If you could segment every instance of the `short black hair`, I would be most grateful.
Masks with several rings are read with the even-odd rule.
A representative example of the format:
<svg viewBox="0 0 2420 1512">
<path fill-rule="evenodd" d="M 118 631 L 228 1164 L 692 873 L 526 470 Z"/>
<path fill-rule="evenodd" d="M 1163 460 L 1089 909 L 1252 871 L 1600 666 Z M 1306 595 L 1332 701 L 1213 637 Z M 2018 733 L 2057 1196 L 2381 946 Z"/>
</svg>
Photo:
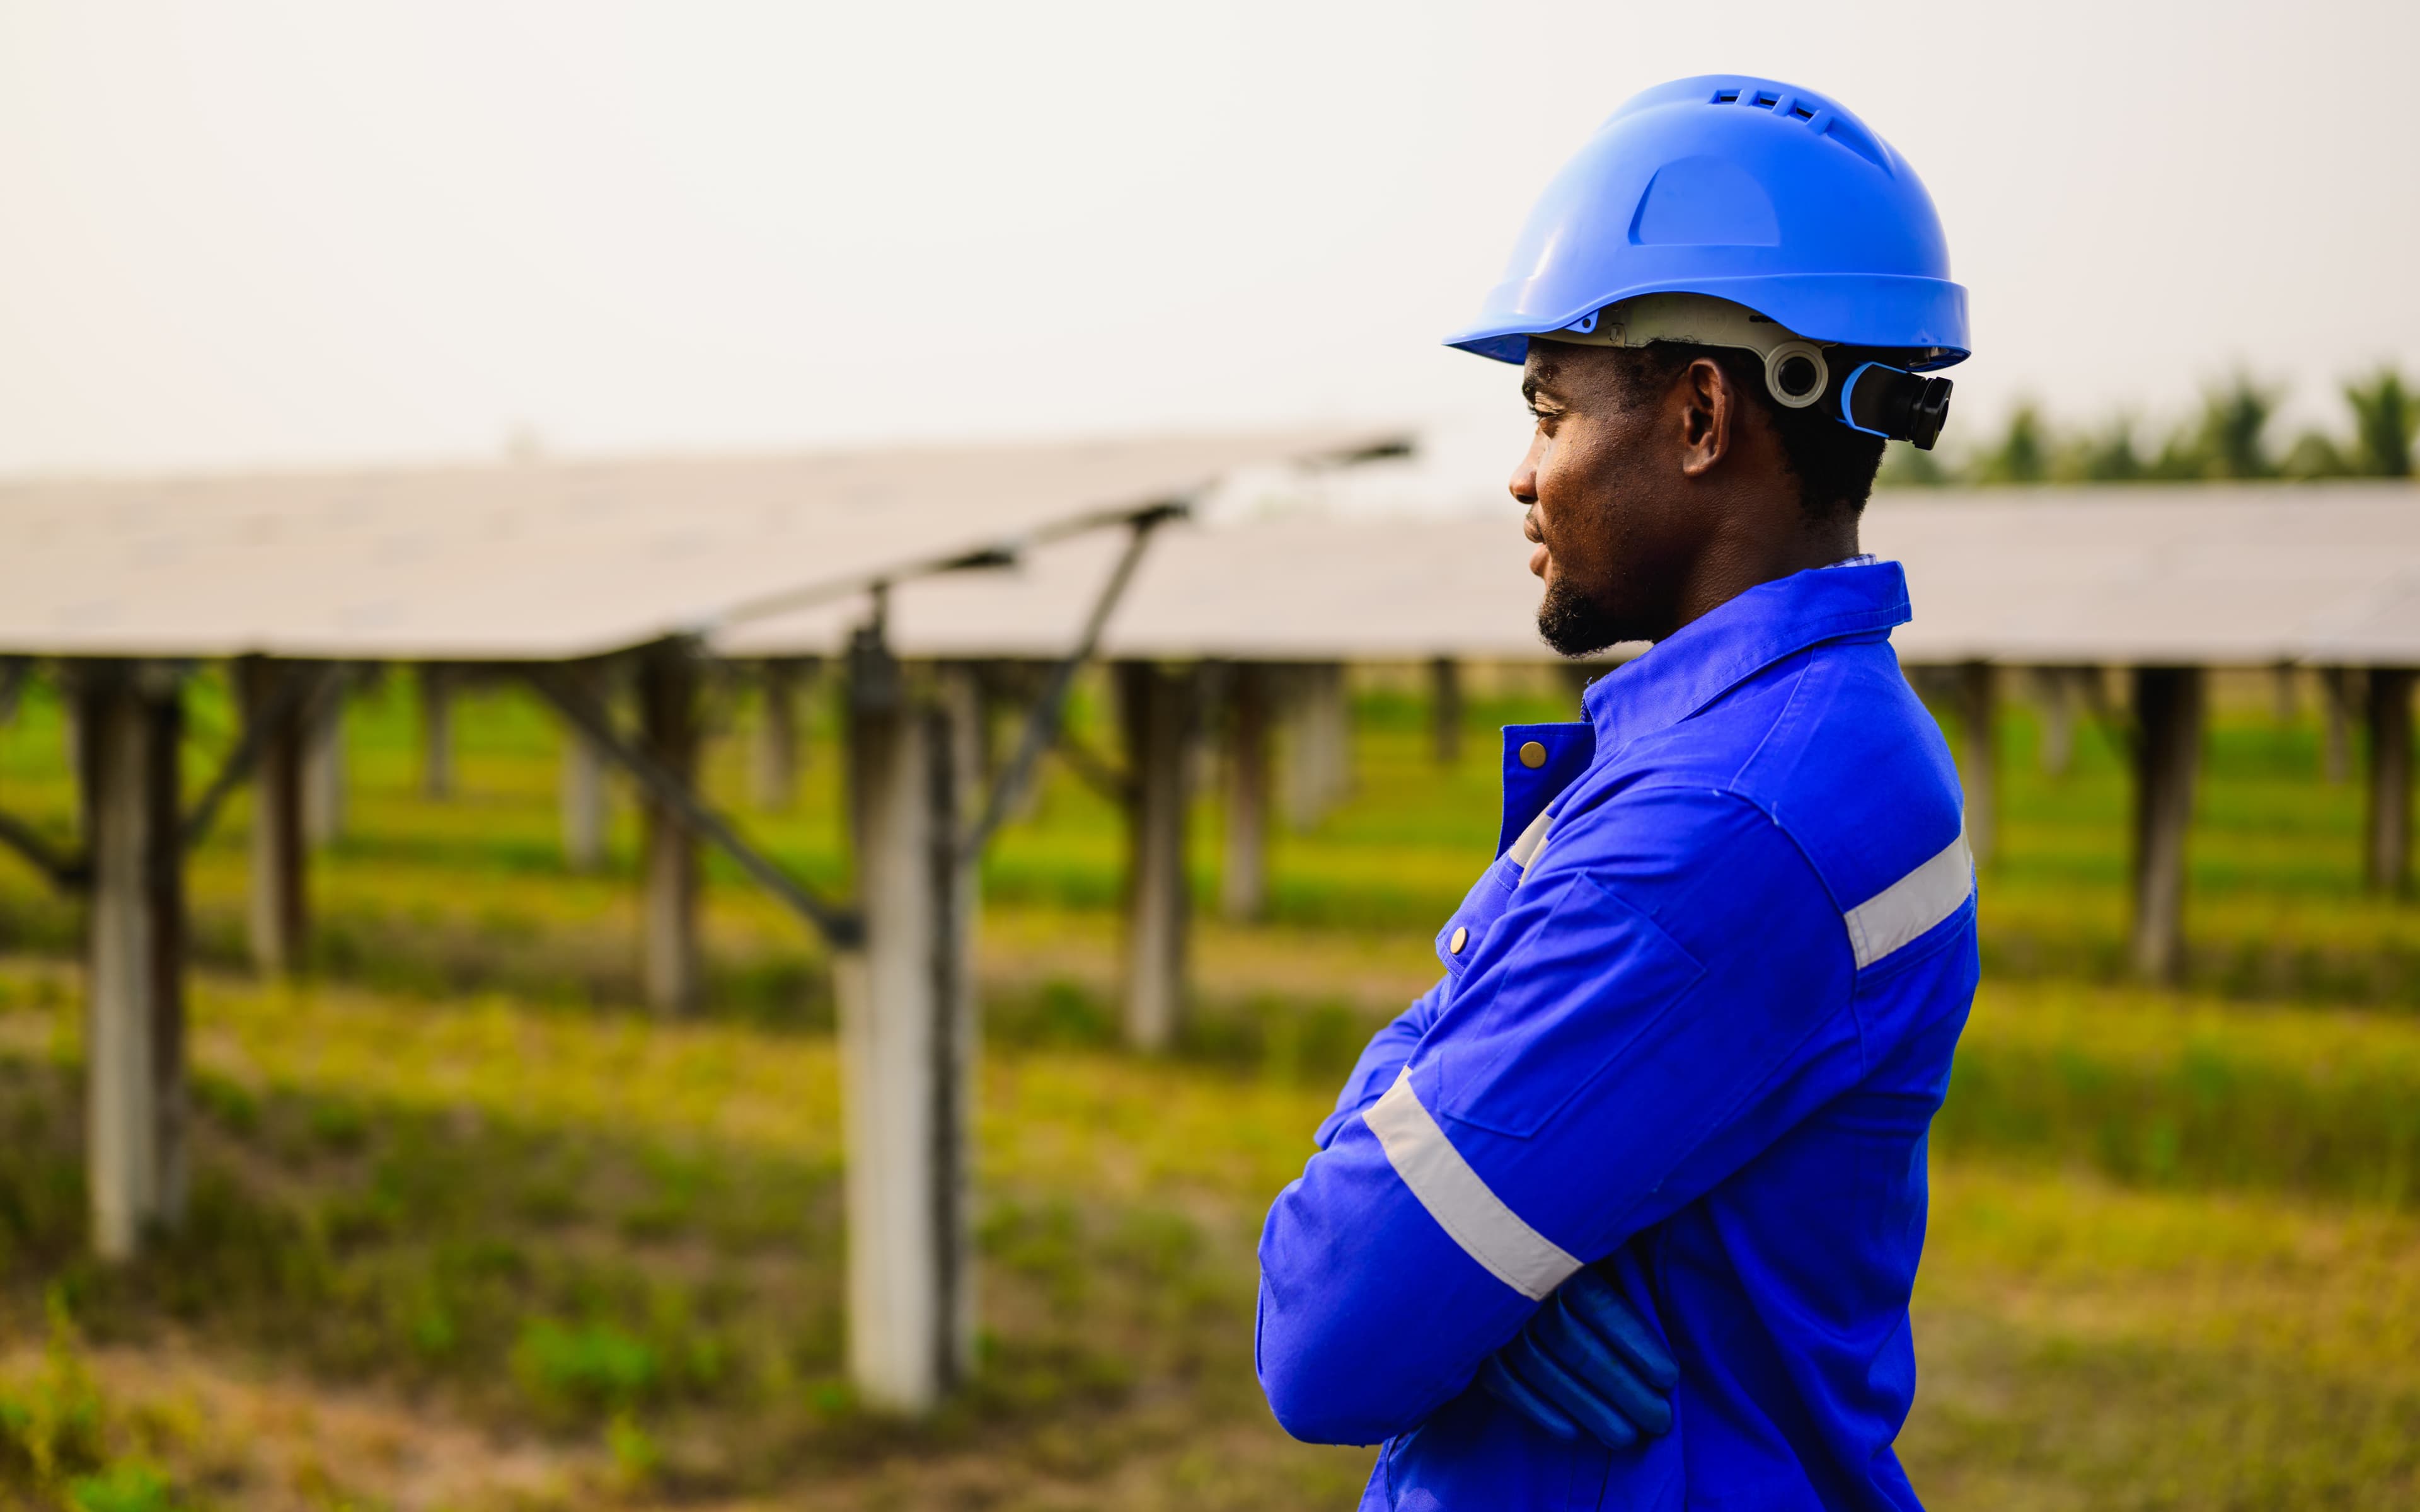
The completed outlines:
<svg viewBox="0 0 2420 1512">
<path fill-rule="evenodd" d="M 1714 360 L 1739 391 L 1761 410 L 1779 437 L 1788 465 L 1799 480 L 1802 508 L 1811 519 L 1831 519 L 1843 510 L 1854 518 L 1868 501 L 1885 453 L 1885 439 L 1851 428 L 1824 403 L 1792 409 L 1775 399 L 1766 385 L 1763 359 L 1747 349 L 1658 341 L 1640 348 L 1621 348 L 1632 398 L 1642 400 L 1660 393 L 1687 363 L 1702 356 Z"/>
</svg>

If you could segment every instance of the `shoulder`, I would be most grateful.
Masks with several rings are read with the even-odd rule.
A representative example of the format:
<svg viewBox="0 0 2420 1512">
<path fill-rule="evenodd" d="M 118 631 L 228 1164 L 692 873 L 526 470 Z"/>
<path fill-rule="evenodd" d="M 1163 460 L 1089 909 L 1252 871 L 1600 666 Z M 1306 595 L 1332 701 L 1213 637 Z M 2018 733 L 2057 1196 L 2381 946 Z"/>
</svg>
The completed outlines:
<svg viewBox="0 0 2420 1512">
<path fill-rule="evenodd" d="M 1822 878 L 1795 841 L 1752 800 L 1717 783 L 1686 780 L 1669 771 L 1584 796 L 1558 820 L 1519 890 L 1551 905 L 1558 917 L 1607 894 L 1650 921 L 1699 962 L 1714 964 L 1740 959 L 1740 943 L 1751 938 L 1784 953 L 1840 940 L 1840 914 Z"/>
<path fill-rule="evenodd" d="M 1825 643 L 1777 661 L 1733 687 L 1694 716 L 1611 755 L 1572 805 L 1572 850 L 1620 856 L 1648 844 L 1662 849 L 1665 867 L 1705 875 L 1705 884 L 1775 908 L 1810 885 L 1855 933 L 1856 911 L 1930 867 L 1962 896 L 1971 888 L 1971 870 L 1962 859 L 1962 799 L 1953 761 L 1938 727 L 1908 685 L 1886 641 L 1877 639 Z M 1797 865 L 1776 859 L 1786 850 Z"/>
</svg>

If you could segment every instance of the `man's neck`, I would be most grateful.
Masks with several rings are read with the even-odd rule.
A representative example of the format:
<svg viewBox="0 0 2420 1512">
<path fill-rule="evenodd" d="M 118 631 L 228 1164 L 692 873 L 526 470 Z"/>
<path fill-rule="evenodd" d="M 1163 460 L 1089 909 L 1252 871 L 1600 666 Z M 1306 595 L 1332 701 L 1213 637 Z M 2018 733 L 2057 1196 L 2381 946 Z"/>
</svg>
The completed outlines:
<svg viewBox="0 0 2420 1512">
<path fill-rule="evenodd" d="M 1726 532 L 1709 543 L 1676 604 L 1679 614 L 1668 635 L 1759 585 L 1804 571 L 1829 566 L 1860 554 L 1857 520 L 1854 515 L 1823 520 L 1807 520 L 1793 498 L 1789 505 L 1793 517 L 1783 528 Z M 1761 513 L 1764 522 L 1772 520 L 1771 513 Z M 1759 519 L 1760 514 L 1746 514 L 1747 519 Z"/>
</svg>

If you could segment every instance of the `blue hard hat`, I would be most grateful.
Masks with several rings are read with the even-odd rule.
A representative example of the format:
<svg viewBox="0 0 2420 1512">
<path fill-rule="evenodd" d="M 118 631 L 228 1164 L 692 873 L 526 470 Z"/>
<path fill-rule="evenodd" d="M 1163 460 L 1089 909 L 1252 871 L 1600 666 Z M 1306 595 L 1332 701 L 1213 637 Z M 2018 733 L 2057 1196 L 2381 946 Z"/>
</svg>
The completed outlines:
<svg viewBox="0 0 2420 1512">
<path fill-rule="evenodd" d="M 1524 362 L 1529 338 L 1572 327 L 1614 302 L 1651 293 L 1693 293 L 1733 301 L 1812 341 L 1896 351 L 1910 370 L 1945 366 L 1969 355 L 1966 289 L 1950 280 L 1947 242 L 1931 198 L 1909 163 L 1850 111 L 1820 94 L 1777 82 L 1736 74 L 1675 80 L 1642 92 L 1622 104 L 1552 181 L 1531 212 L 1502 280 L 1488 295 L 1478 318 L 1447 344 L 1508 363 Z"/>
</svg>

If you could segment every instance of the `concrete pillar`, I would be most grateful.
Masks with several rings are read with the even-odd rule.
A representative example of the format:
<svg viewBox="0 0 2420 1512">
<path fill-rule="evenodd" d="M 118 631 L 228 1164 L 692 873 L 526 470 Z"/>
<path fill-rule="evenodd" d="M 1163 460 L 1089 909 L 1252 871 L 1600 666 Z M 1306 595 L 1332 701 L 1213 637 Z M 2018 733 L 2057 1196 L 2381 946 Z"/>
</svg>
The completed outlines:
<svg viewBox="0 0 2420 1512">
<path fill-rule="evenodd" d="M 341 839 L 345 828 L 348 773 L 344 721 L 346 699 L 342 671 L 338 671 L 338 683 L 325 691 L 306 717 L 303 780 L 303 830 L 309 842 L 319 847 L 331 844 Z"/>
<path fill-rule="evenodd" d="M 608 760 L 602 752 L 577 731 L 566 726 L 563 729 L 559 782 L 559 818 L 566 866 L 575 873 L 592 873 L 603 868 L 610 825 Z"/>
<path fill-rule="evenodd" d="M 2366 708 L 2370 740 L 2370 762 L 2367 804 L 2366 882 L 2372 890 L 2399 895 L 2409 890 L 2411 868 L 2413 671 L 2405 669 L 2372 669 L 2368 675 Z"/>
<path fill-rule="evenodd" d="M 2133 920 L 2131 957 L 2134 972 L 2149 980 L 2173 981 L 2181 975 L 2184 960 L 2182 919 L 2186 875 L 2186 845 L 2198 765 L 2205 695 L 2205 674 L 2199 668 L 2137 668 L 2133 673 L 2134 727 Z"/>
<path fill-rule="evenodd" d="M 2323 720 L 2323 777 L 2331 784 L 2340 784 L 2348 779 L 2350 768 L 2350 728 L 2353 697 L 2350 670 L 2341 667 L 2331 667 L 2320 670 L 2321 708 Z"/>
<path fill-rule="evenodd" d="M 642 966 L 646 1000 L 657 1012 L 675 1017 L 695 1013 L 703 1002 L 703 964 L 697 926 L 701 883 L 695 838 L 675 810 L 642 794 Z M 641 656 L 636 672 L 643 742 L 652 757 L 694 789 L 698 769 L 700 667 L 686 648 L 662 645 Z"/>
<path fill-rule="evenodd" d="M 906 678 L 875 632 L 864 632 L 851 653 L 844 724 L 849 819 L 864 937 L 833 956 L 843 1080 L 848 1367 L 862 1398 L 880 1409 L 914 1412 L 929 1409 L 971 1365 L 973 1321 L 970 1231 L 971 1026 L 966 1008 L 968 881 L 954 841 L 963 824 L 954 754 L 958 739 L 945 712 L 911 698 Z"/>
<path fill-rule="evenodd" d="M 302 779 L 305 709 L 287 699 L 278 707 L 286 679 L 314 674 L 308 666 L 247 656 L 234 663 L 239 694 L 250 728 L 257 731 L 253 774 L 247 941 L 256 968 L 267 976 L 299 972 L 304 961 L 307 936 L 307 850 L 303 835 Z"/>
<path fill-rule="evenodd" d="M 456 775 L 452 712 L 457 675 L 455 670 L 433 662 L 419 668 L 421 724 L 422 784 L 424 797 L 439 800 L 450 798 L 456 790 Z"/>
<path fill-rule="evenodd" d="M 980 1019 L 972 948 L 981 924 L 980 856 L 958 856 L 954 842 L 981 816 L 995 768 L 989 755 L 989 690 L 980 667 L 959 663 L 939 670 L 936 741 L 945 742 L 946 770 L 933 771 L 928 780 L 950 788 L 946 808 L 937 795 L 930 822 L 938 841 L 931 870 L 941 904 L 935 950 L 942 1012 L 942 1039 L 935 1048 L 938 1082 L 933 1093 L 938 1144 L 944 1153 L 935 1179 L 942 1211 L 937 1264 L 943 1299 L 944 1388 L 969 1379 L 976 1364 L 973 1156 L 981 1048 Z"/>
<path fill-rule="evenodd" d="M 1185 759 L 1190 701 L 1188 680 L 1148 662 L 1120 662 L 1116 668 L 1119 711 L 1124 728 L 1129 782 L 1127 815 L 1125 1025 L 1128 1043 L 1140 1050 L 1160 1051 L 1171 1045 L 1182 1019 L 1188 907 Z"/>
<path fill-rule="evenodd" d="M 1437 656 L 1430 664 L 1430 704 L 1433 755 L 1437 764 L 1447 765 L 1457 764 L 1460 754 L 1464 709 L 1458 661 L 1449 656 Z"/>
<path fill-rule="evenodd" d="M 182 854 L 178 777 L 181 705 L 175 677 L 164 670 L 124 661 L 88 664 L 75 698 L 85 732 L 84 785 L 92 875 L 88 928 L 86 1152 L 92 1244 L 101 1258 L 133 1259 L 149 1233 L 179 1224 L 185 1208 Z"/>
<path fill-rule="evenodd" d="M 1319 747 L 1324 765 L 1322 774 L 1323 810 L 1331 810 L 1350 798 L 1354 784 L 1354 747 L 1348 669 L 1342 663 L 1323 664 L 1317 676 L 1320 692 L 1313 704 L 1326 729 Z"/>
<path fill-rule="evenodd" d="M 2038 762 L 2042 774 L 2055 779 L 2064 777 L 2071 769 L 2082 677 L 2098 674 L 2097 670 L 2060 668 L 2036 668 L 2031 675 L 2039 715 Z"/>
<path fill-rule="evenodd" d="M 798 707 L 801 683 L 805 680 L 800 661 L 776 657 L 763 662 L 760 685 L 762 702 L 754 733 L 752 770 L 753 799 L 759 808 L 773 810 L 788 810 L 795 801 L 801 751 L 798 725 Z"/>
<path fill-rule="evenodd" d="M 1998 699 L 1995 670 L 1986 662 L 1962 663 L 1956 671 L 1956 703 L 1962 736 L 1961 783 L 1964 793 L 1966 838 L 1978 868 L 1988 868 L 1996 852 L 1996 795 L 1998 787 L 1997 733 Z"/>
<path fill-rule="evenodd" d="M 566 869 L 578 873 L 594 873 L 604 865 L 610 830 L 610 761 L 604 752 L 566 719 L 559 722 L 558 816 Z M 611 706 L 607 673 L 600 668 L 568 669 L 599 702 Z"/>
<path fill-rule="evenodd" d="M 1233 667 L 1229 680 L 1228 758 L 1226 764 L 1225 842 L 1221 872 L 1221 911 L 1230 920 L 1249 921 L 1263 918 L 1267 911 L 1269 865 L 1268 843 L 1271 779 L 1270 744 L 1274 669 L 1262 664 L 1245 663 Z"/>
<path fill-rule="evenodd" d="M 1288 822 L 1297 830 L 1313 827 L 1348 795 L 1351 770 L 1351 730 L 1345 670 L 1340 663 L 1307 664 L 1295 670 L 1292 679 L 1292 715 L 1285 793 Z"/>
</svg>

